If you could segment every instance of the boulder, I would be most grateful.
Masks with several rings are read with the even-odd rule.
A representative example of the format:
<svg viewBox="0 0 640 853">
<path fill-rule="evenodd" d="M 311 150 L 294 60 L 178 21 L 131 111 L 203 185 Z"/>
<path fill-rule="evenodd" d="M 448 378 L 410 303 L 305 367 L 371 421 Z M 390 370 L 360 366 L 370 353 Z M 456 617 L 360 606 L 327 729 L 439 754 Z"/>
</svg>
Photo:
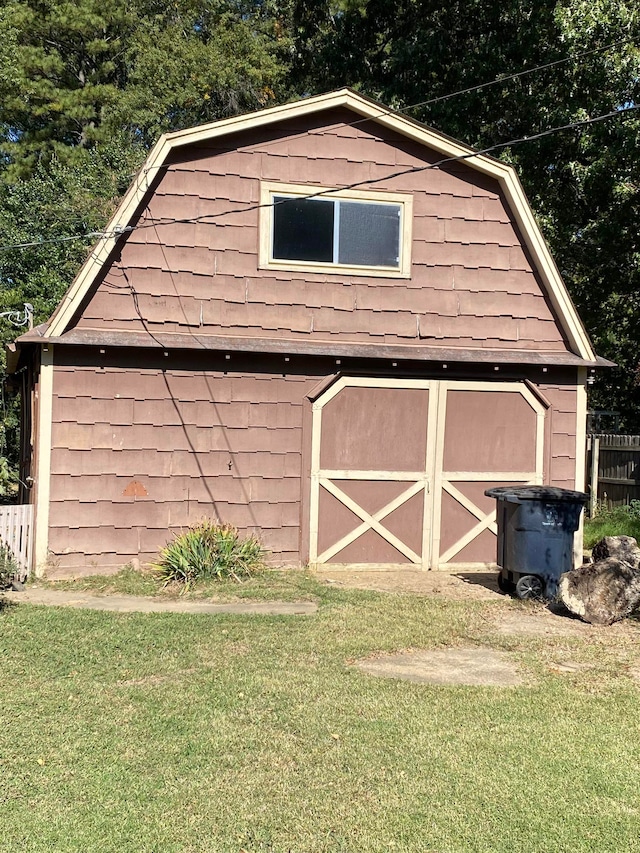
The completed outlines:
<svg viewBox="0 0 640 853">
<path fill-rule="evenodd" d="M 592 562 L 595 563 L 602 561 L 610 557 L 614 557 L 636 569 L 640 569 L 640 549 L 635 538 L 628 536 L 622 535 L 620 536 L 611 536 L 605 537 L 596 544 L 592 551 Z"/>
<path fill-rule="evenodd" d="M 559 597 L 567 609 L 589 623 L 600 625 L 609 625 L 630 615 L 640 604 L 640 571 L 628 563 L 616 557 L 611 556 L 561 575 L 559 586 Z"/>
</svg>

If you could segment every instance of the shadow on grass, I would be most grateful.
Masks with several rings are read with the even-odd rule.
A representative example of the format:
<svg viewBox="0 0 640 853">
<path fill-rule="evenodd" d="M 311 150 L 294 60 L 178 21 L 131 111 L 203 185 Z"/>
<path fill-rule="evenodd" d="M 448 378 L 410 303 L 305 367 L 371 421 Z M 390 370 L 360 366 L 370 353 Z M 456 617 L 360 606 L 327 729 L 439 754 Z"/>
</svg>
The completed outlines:
<svg viewBox="0 0 640 853">
<path fill-rule="evenodd" d="M 501 593 L 498 584 L 498 571 L 484 572 L 455 573 L 454 576 L 466 583 L 472 585 L 481 586 L 493 592 Z"/>
<path fill-rule="evenodd" d="M 0 614 L 8 611 L 16 606 L 16 603 L 7 599 L 0 594 Z"/>
</svg>

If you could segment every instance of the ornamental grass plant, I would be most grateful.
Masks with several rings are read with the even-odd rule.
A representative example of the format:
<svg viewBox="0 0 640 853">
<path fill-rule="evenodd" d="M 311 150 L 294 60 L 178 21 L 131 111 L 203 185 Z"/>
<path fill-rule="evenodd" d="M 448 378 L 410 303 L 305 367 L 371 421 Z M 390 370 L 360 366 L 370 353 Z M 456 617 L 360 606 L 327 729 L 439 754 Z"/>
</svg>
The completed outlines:
<svg viewBox="0 0 640 853">
<path fill-rule="evenodd" d="M 264 566 L 265 552 L 257 536 L 242 536 L 235 526 L 205 519 L 196 525 L 178 534 L 160 552 L 159 559 L 153 566 L 155 573 L 165 585 L 175 582 L 183 585 L 185 590 L 198 581 L 230 578 L 239 581 L 254 574 Z"/>
</svg>

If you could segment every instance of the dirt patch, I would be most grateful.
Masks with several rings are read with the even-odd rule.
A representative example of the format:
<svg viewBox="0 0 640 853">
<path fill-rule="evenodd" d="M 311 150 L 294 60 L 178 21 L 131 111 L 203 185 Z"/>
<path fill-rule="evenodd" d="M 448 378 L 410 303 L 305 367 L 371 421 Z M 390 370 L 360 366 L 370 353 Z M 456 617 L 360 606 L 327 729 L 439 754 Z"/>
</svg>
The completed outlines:
<svg viewBox="0 0 640 853">
<path fill-rule="evenodd" d="M 486 648 L 453 648 L 449 649 L 427 651 L 423 650 L 392 655 L 386 655 L 372 659 L 359 660 L 355 664 L 360 670 L 374 676 L 431 684 L 506 687 L 518 686 L 524 683 L 516 668 L 505 653 Z"/>
<path fill-rule="evenodd" d="M 640 684 L 640 667 L 634 667 L 629 670 L 629 675 L 632 680 L 639 684 Z"/>
<path fill-rule="evenodd" d="M 347 570 L 333 571 L 317 570 L 316 575 L 319 581 L 330 585 L 402 594 L 415 594 L 461 600 L 494 600 L 505 597 L 500 593 L 497 584 L 497 572 L 473 571 L 452 574 L 444 572 L 427 572 L 407 570 L 379 571 L 351 571 Z"/>
<path fill-rule="evenodd" d="M 610 626 L 600 626 L 587 624 L 569 613 L 539 604 L 541 605 L 531 605 L 532 609 L 527 611 L 501 613 L 496 620 L 496 630 L 502 634 L 532 636 L 538 637 L 551 636 L 597 637 L 608 636 L 614 637 L 631 636 L 637 636 L 640 630 L 637 620 L 633 619 L 628 619 Z"/>
<path fill-rule="evenodd" d="M 501 634 L 533 636 L 537 637 L 552 636 L 588 636 L 592 631 L 592 627 L 577 619 L 567 615 L 556 613 L 543 606 L 538 606 L 530 612 L 525 611 L 501 613 L 496 622 L 496 630 Z"/>
<path fill-rule="evenodd" d="M 555 672 L 573 674 L 588 671 L 594 669 L 594 665 L 588 663 L 578 662 L 566 660 L 567 661 L 555 662 L 549 664 L 549 669 Z"/>
</svg>

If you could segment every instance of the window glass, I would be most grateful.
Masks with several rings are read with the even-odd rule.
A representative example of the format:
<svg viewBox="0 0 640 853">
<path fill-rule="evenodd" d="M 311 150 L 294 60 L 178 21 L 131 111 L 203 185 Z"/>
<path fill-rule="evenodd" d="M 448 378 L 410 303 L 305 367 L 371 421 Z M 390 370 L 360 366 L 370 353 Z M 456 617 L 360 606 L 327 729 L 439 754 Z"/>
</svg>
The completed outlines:
<svg viewBox="0 0 640 853">
<path fill-rule="evenodd" d="M 397 267 L 399 263 L 400 217 L 400 205 L 339 201 L 339 239 L 338 262 L 342 264 Z"/>
<path fill-rule="evenodd" d="M 334 256 L 334 202 L 322 200 L 273 196 L 273 258 L 278 259 L 325 262 L 332 263 Z"/>
<path fill-rule="evenodd" d="M 323 189 L 315 186 L 261 182 L 260 237 L 260 268 L 291 269 L 316 266 L 319 272 L 357 272 L 367 270 L 375 276 L 411 277 L 411 242 L 412 198 L 410 194 Z"/>
</svg>

